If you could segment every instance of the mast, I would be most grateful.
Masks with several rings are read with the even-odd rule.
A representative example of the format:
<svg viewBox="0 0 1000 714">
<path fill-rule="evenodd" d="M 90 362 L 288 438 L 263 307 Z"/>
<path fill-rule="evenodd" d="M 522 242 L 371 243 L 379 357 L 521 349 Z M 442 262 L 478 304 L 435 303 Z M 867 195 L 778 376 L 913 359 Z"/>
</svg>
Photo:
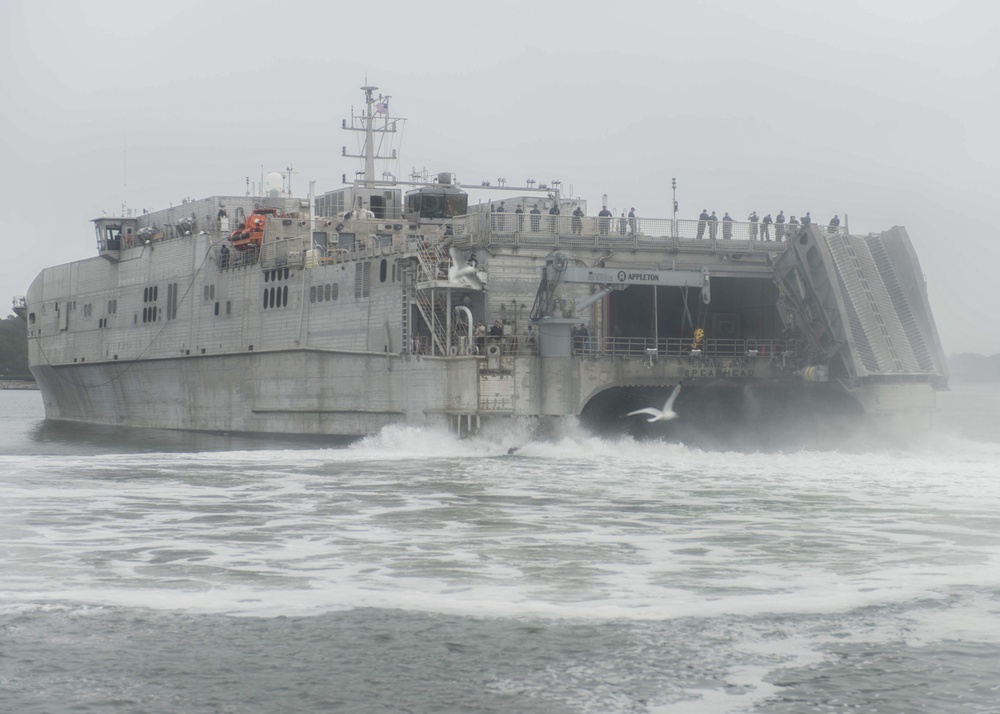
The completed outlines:
<svg viewBox="0 0 1000 714">
<path fill-rule="evenodd" d="M 374 105 L 373 93 L 379 88 L 372 86 L 366 86 L 361 88 L 365 93 L 366 97 L 365 118 L 365 168 L 364 179 L 366 183 L 374 180 L 374 141 L 373 124 L 374 120 L 373 111 L 373 103 Z"/>
<path fill-rule="evenodd" d="M 397 123 L 403 119 L 389 117 L 388 107 L 390 96 L 375 95 L 378 87 L 367 85 L 360 88 L 365 92 L 365 103 L 361 114 L 352 113 L 350 125 L 345 120 L 342 125 L 343 130 L 364 132 L 364 137 L 362 153 L 358 154 L 347 153 L 347 148 L 343 147 L 342 156 L 362 159 L 364 163 L 362 185 L 370 185 L 375 182 L 375 160 L 391 161 L 397 159 L 396 149 L 388 149 L 389 153 L 384 155 L 375 149 L 375 134 L 394 134 L 397 130 Z M 384 139 L 380 139 L 379 151 Z M 383 121 L 377 121 L 381 116 Z"/>
</svg>

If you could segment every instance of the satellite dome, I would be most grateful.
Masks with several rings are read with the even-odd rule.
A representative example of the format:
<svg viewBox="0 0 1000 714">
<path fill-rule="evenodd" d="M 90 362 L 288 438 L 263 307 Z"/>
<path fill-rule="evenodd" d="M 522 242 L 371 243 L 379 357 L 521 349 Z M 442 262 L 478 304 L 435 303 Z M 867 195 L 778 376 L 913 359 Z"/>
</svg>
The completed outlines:
<svg viewBox="0 0 1000 714">
<path fill-rule="evenodd" d="M 281 192 L 284 188 L 284 182 L 282 174 L 277 172 L 272 172 L 267 175 L 265 181 L 265 193 L 269 193 L 273 191 Z"/>
</svg>

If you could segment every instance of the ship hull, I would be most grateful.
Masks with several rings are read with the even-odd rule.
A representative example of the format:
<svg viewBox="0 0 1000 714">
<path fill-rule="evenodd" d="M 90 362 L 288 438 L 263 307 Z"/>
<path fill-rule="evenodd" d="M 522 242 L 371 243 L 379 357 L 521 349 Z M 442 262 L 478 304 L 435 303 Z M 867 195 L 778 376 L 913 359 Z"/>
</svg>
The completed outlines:
<svg viewBox="0 0 1000 714">
<path fill-rule="evenodd" d="M 810 384 L 784 375 L 776 359 L 719 359 L 661 358 L 652 363 L 643 358 L 600 355 L 559 357 L 516 356 L 439 358 L 416 355 L 340 353 L 309 348 L 170 359 L 33 367 L 49 420 L 116 426 L 250 434 L 361 437 L 395 424 L 447 427 L 464 436 L 490 422 L 524 416 L 546 422 L 576 416 L 595 433 L 676 440 L 712 448 L 782 448 L 805 445 L 835 445 L 863 434 L 872 439 L 891 441 L 922 433 L 932 426 L 935 390 L 928 383 L 872 384 L 850 390 L 837 383 Z M 676 407 L 683 418 L 670 423 L 646 424 L 644 419 L 623 419 L 627 412 L 660 402 L 678 381 L 686 386 Z"/>
<path fill-rule="evenodd" d="M 474 359 L 441 361 L 417 356 L 351 354 L 304 349 L 140 361 L 126 364 L 112 362 L 36 367 L 32 369 L 42 393 L 48 419 L 125 426 L 224 432 L 356 436 L 372 433 L 390 424 L 405 422 L 420 424 L 442 420 L 444 414 L 476 412 L 474 391 L 451 388 L 469 380 L 475 369 Z"/>
</svg>

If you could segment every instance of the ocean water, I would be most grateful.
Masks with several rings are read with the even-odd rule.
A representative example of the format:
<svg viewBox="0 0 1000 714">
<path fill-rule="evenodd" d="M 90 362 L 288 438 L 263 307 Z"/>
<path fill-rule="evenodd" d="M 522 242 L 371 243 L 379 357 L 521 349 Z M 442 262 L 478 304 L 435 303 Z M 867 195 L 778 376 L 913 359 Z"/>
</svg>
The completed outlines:
<svg viewBox="0 0 1000 714">
<path fill-rule="evenodd" d="M 705 451 L 678 444 L 599 438 L 571 424 L 550 440 L 533 442 L 518 424 L 462 442 L 432 430 L 394 428 L 349 445 L 68 426 L 45 422 L 38 392 L 0 392 L 0 712 L 22 713 L 561 712 L 1000 712 L 1000 389 L 957 384 L 939 397 L 938 428 L 915 445 L 760 453 Z"/>
</svg>

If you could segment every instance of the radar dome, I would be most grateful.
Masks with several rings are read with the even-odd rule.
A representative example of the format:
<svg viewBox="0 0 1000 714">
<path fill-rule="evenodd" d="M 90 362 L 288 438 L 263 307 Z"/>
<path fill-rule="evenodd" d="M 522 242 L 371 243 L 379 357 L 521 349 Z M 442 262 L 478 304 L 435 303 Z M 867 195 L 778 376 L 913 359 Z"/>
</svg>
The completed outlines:
<svg viewBox="0 0 1000 714">
<path fill-rule="evenodd" d="M 277 172 L 272 172 L 267 175 L 265 181 L 265 192 L 269 193 L 273 191 L 281 192 L 284 187 L 284 183 L 282 174 Z"/>
</svg>

